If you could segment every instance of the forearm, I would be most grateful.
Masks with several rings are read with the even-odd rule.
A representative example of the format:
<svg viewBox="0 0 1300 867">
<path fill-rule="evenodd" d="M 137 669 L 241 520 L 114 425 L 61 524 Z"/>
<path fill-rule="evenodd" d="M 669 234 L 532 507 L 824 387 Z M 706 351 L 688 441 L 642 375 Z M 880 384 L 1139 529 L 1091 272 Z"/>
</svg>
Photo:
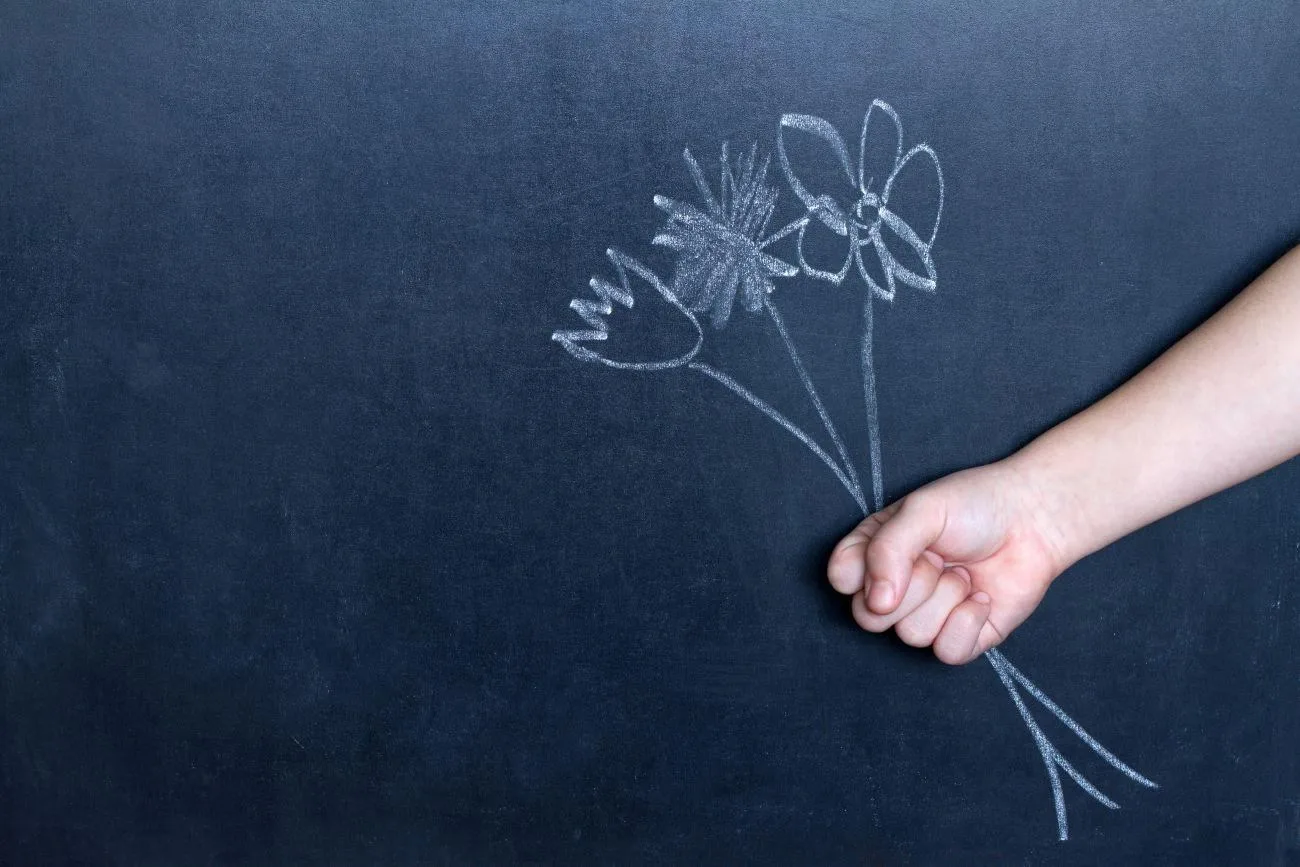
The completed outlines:
<svg viewBox="0 0 1300 867">
<path fill-rule="evenodd" d="M 1062 568 L 1138 528 L 1300 454 L 1300 250 L 1288 253 L 1222 310 L 1111 395 L 1039 437 L 1005 463 L 1024 478 L 1059 547 Z"/>
</svg>

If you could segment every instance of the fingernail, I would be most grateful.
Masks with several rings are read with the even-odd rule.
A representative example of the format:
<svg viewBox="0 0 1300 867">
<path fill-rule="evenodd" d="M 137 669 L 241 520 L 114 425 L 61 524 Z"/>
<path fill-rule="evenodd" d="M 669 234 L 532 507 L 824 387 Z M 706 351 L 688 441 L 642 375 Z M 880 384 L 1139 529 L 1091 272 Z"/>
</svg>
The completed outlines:
<svg viewBox="0 0 1300 867">
<path fill-rule="evenodd" d="M 991 598 L 985 591 L 978 591 L 971 596 L 972 600 L 980 604 L 990 604 Z"/>
<path fill-rule="evenodd" d="M 892 608 L 894 595 L 892 587 L 887 582 L 878 581 L 873 582 L 868 600 L 872 608 L 878 611 L 882 609 L 888 610 Z"/>
</svg>

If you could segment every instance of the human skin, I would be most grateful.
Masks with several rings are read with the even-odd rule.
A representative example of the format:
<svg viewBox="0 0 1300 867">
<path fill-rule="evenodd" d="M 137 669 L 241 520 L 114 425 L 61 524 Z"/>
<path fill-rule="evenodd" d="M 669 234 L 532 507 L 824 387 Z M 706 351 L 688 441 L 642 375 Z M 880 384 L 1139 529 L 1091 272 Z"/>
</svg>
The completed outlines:
<svg viewBox="0 0 1300 867">
<path fill-rule="evenodd" d="M 833 588 L 852 597 L 853 614 L 859 625 L 872 632 L 894 631 L 909 645 L 932 648 L 939 660 L 955 665 L 970 661 L 1001 642 L 1033 612 L 1054 580 L 1072 564 L 1134 530 L 1300 454 L 1300 246 L 1281 258 L 1226 306 L 1112 394 L 1051 429 L 1005 460 L 957 472 L 924 486 L 864 520 L 837 545 L 826 568 Z"/>
</svg>

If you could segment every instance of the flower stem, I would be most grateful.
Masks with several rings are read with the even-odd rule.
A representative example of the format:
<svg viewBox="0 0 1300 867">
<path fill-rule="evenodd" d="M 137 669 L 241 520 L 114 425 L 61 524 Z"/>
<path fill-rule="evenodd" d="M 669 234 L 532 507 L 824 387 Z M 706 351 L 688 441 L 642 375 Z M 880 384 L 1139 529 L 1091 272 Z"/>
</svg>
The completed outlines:
<svg viewBox="0 0 1300 867">
<path fill-rule="evenodd" d="M 867 416 L 867 428 L 872 479 L 873 510 L 878 511 L 883 508 L 883 482 L 881 464 L 880 432 L 873 353 L 874 309 L 872 295 L 868 292 L 865 297 L 863 308 L 863 332 L 861 354 L 862 376 Z"/>
<path fill-rule="evenodd" d="M 1103 746 L 1039 689 L 1002 654 L 996 647 L 986 653 L 1028 693 L 1100 757 L 1113 767 L 1135 782 L 1149 788 L 1159 788 L 1158 785 L 1123 762 Z"/>
<path fill-rule="evenodd" d="M 1156 784 L 1121 761 L 1107 750 L 1044 694 L 997 649 L 993 648 L 985 653 L 984 657 L 994 669 L 1014 703 L 1041 755 L 1052 791 L 1060 840 L 1068 840 L 1068 820 L 1058 768 L 1063 771 L 1085 792 L 1103 805 L 1111 809 L 1119 809 L 1119 805 L 1099 790 L 1068 761 L 1042 731 L 1017 689 L 1017 684 L 1083 741 L 1096 754 L 1132 780 L 1150 788 L 1159 788 Z"/>
<path fill-rule="evenodd" d="M 1068 821 L 1061 783 L 1054 756 L 1055 750 L 1039 727 L 1020 696 L 1008 672 L 1002 667 L 999 657 L 990 652 L 985 654 L 985 659 L 991 664 L 1013 701 L 1038 749 L 1048 776 L 1053 798 L 1058 827 L 1058 840 L 1063 841 L 1068 840 Z"/>
<path fill-rule="evenodd" d="M 861 502 L 865 500 L 856 471 L 843 442 L 820 398 L 806 369 L 803 364 L 792 339 L 773 301 L 769 297 L 764 300 L 765 306 L 783 340 L 794 367 L 813 403 L 816 410 L 840 457 L 843 467 L 852 483 L 856 501 Z"/>
<path fill-rule="evenodd" d="M 686 366 L 715 380 L 748 402 L 793 435 L 816 455 L 835 475 L 861 509 L 866 512 L 868 508 L 862 493 L 833 459 L 802 430 L 778 411 L 727 375 L 705 364 L 698 362 L 691 362 Z"/>
</svg>

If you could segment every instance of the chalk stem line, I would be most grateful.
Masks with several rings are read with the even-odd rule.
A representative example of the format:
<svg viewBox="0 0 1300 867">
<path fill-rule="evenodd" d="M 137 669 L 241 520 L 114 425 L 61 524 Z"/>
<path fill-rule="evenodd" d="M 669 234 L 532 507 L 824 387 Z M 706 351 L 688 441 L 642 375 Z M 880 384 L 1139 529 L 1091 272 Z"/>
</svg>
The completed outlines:
<svg viewBox="0 0 1300 867">
<path fill-rule="evenodd" d="M 872 509 L 863 509 L 868 512 L 878 511 L 884 507 L 883 479 L 879 421 L 873 351 L 874 311 L 872 294 L 869 290 L 864 297 L 861 367 L 867 417 L 869 458 L 872 484 Z M 861 486 L 854 466 L 817 393 L 795 350 L 794 344 L 770 296 L 765 301 L 765 306 L 777 326 L 796 369 L 816 407 L 826 429 L 833 441 L 850 478 L 858 489 L 854 500 L 862 501 Z M 810 215 L 804 215 L 763 239 L 757 246 L 762 249 L 795 232 L 802 232 L 810 220 Z"/>
<path fill-rule="evenodd" d="M 1067 760 L 1042 730 L 1020 693 L 1022 688 L 1098 756 L 1131 780 L 1149 788 L 1158 788 L 1157 784 L 1127 765 L 1108 750 L 1044 693 L 997 648 L 992 648 L 984 654 L 1008 693 L 1037 747 L 1050 783 L 1058 828 L 1058 838 L 1062 841 L 1068 840 L 1068 818 L 1060 776 L 1062 770 L 1087 794 L 1110 809 L 1119 809 L 1119 805 L 1096 787 Z M 690 362 L 687 366 L 716 381 L 749 403 L 794 436 L 828 467 L 864 513 L 869 511 L 861 490 L 831 456 L 806 433 L 777 410 L 723 372 L 701 362 Z M 775 320 L 786 337 L 778 314 Z M 830 430 L 829 418 L 823 415 L 824 421 Z M 868 297 L 866 303 L 869 311 L 872 302 Z"/>
<path fill-rule="evenodd" d="M 805 432 L 773 407 L 726 374 L 704 363 L 692 361 L 686 365 L 690 369 L 695 370 L 715 380 L 749 403 L 794 436 L 802 443 L 830 469 L 863 511 L 867 511 L 867 505 L 862 493 L 836 461 Z"/>
<path fill-rule="evenodd" d="M 878 511 L 884 507 L 883 494 L 883 482 L 879 419 L 873 351 L 874 329 L 874 300 L 869 290 L 865 295 L 863 303 L 863 334 L 861 348 L 862 377 L 867 418 L 869 454 L 874 511 Z"/>
<path fill-rule="evenodd" d="M 1158 785 L 1114 756 L 1044 694 L 997 649 L 993 648 L 986 652 L 985 657 L 1004 685 L 1037 746 L 1049 779 L 1052 792 L 1058 827 L 1058 838 L 1062 841 L 1068 840 L 1068 820 L 1058 768 L 1064 771 L 1084 791 L 1100 803 L 1111 809 L 1119 809 L 1119 805 L 1100 791 L 1067 760 L 1043 733 L 1017 689 L 1018 684 L 1107 763 L 1134 781 L 1149 788 L 1158 788 Z"/>
<path fill-rule="evenodd" d="M 767 296 L 764 300 L 764 306 L 775 325 L 784 343 L 793 365 L 839 455 L 842 465 L 852 485 L 850 492 L 859 503 L 865 500 L 855 468 L 847 453 L 843 440 L 836 429 L 798 353 L 794 343 L 775 304 L 771 298 Z"/>
</svg>

